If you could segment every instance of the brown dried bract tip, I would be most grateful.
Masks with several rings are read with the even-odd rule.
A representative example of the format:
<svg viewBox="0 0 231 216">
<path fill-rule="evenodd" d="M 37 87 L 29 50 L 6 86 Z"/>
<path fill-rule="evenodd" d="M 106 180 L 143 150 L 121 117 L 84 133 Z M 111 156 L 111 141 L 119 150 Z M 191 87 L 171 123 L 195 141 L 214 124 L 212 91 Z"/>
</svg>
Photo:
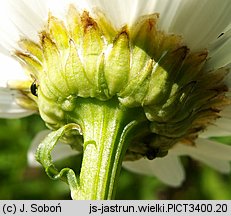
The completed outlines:
<svg viewBox="0 0 231 216">
<path fill-rule="evenodd" d="M 155 18 L 149 18 L 148 20 L 149 28 L 150 32 L 154 27 L 155 29 L 157 22 L 159 18 L 159 14 L 157 13 L 153 14 L 155 15 Z"/>
<path fill-rule="evenodd" d="M 119 38 L 122 36 L 125 36 L 128 40 L 129 38 L 129 33 L 127 27 L 128 26 L 124 26 L 121 30 L 116 36 L 113 41 L 115 43 L 118 39 Z"/>
<path fill-rule="evenodd" d="M 51 40 L 47 32 L 45 31 L 41 31 L 39 35 L 40 37 L 40 42 L 42 46 L 45 42 L 45 41 L 49 39 L 51 42 Z"/>
<path fill-rule="evenodd" d="M 87 30 L 87 29 L 92 28 L 97 29 L 97 23 L 89 16 L 89 12 L 85 11 L 84 11 L 81 17 L 81 20 L 83 24 L 84 28 L 84 32 L 88 31 Z"/>
</svg>

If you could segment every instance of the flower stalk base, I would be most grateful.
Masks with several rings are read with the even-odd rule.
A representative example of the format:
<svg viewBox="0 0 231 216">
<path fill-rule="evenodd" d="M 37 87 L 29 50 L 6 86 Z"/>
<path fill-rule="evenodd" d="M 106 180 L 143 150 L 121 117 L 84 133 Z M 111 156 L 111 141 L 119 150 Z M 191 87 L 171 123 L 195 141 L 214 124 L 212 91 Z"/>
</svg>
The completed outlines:
<svg viewBox="0 0 231 216">
<path fill-rule="evenodd" d="M 94 99 L 83 99 L 73 115 L 77 124 L 80 125 L 83 135 L 84 140 L 83 147 L 83 157 L 81 171 L 77 179 L 72 169 L 66 168 L 63 169 L 59 172 L 54 166 L 51 160 L 50 153 L 58 139 L 71 129 L 76 129 L 80 130 L 77 125 L 73 124 L 69 124 L 54 132 L 53 133 L 53 140 L 49 139 L 45 139 L 43 143 L 39 147 L 37 153 L 37 160 L 41 162 L 46 169 L 49 176 L 55 179 L 60 178 L 68 182 L 70 186 L 73 199 L 90 200 L 113 199 L 115 195 L 115 191 L 121 167 L 128 145 L 135 134 L 145 132 L 149 126 L 144 114 L 140 108 L 128 109 L 120 106 L 116 98 L 106 102 L 104 102 Z"/>
<path fill-rule="evenodd" d="M 98 101 L 92 99 L 91 102 L 82 105 L 82 109 L 77 111 L 84 112 L 84 124 L 84 144 L 83 149 L 84 149 L 82 165 L 79 181 L 83 189 L 77 196 L 76 198 L 80 197 L 82 199 L 110 199 L 114 197 L 116 185 L 122 162 L 129 143 L 133 135 L 145 118 L 143 112 L 139 109 L 128 110 L 119 106 L 119 103 L 115 99 L 108 103 Z"/>
</svg>

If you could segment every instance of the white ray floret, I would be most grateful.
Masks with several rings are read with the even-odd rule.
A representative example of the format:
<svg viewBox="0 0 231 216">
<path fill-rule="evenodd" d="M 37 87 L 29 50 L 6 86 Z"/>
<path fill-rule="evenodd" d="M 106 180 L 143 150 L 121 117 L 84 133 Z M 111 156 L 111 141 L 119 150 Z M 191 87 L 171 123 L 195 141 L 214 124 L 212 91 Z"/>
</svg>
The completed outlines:
<svg viewBox="0 0 231 216">
<path fill-rule="evenodd" d="M 128 161 L 123 163 L 123 167 L 130 171 L 144 175 L 153 176 L 157 177 L 160 180 L 166 184 L 170 185 L 171 186 L 176 187 L 181 185 L 185 177 L 185 175 L 184 170 L 179 158 L 175 156 L 171 155 L 167 155 L 166 157 L 162 158 L 158 158 L 154 160 L 151 161 L 147 159 L 142 159 L 135 161 Z"/>
<path fill-rule="evenodd" d="M 23 70 L 23 69 L 19 63 L 13 59 L 8 56 L 4 55 L 0 53 L 1 74 L 0 85 L 0 117 L 3 118 L 18 118 L 27 116 L 32 114 L 34 112 L 25 109 L 21 107 L 17 104 L 16 97 L 21 94 L 15 90 L 11 90 L 8 86 L 8 82 L 11 80 L 28 80 L 28 77 Z"/>
</svg>

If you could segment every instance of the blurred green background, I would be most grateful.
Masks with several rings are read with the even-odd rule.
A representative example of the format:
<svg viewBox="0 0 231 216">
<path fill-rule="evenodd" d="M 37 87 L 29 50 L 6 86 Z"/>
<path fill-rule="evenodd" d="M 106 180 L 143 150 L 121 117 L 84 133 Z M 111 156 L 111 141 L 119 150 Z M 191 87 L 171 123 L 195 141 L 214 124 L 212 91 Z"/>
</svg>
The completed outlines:
<svg viewBox="0 0 231 216">
<path fill-rule="evenodd" d="M 60 181 L 54 181 L 49 179 L 42 168 L 32 168 L 27 166 L 27 151 L 34 136 L 41 130 L 45 129 L 45 125 L 39 116 L 31 116 L 26 118 L 14 120 L 10 120 L 0 119 L 0 199 L 70 199 L 70 195 L 69 190 L 66 184 Z M 171 188 L 165 185 L 153 177 L 142 176 L 122 170 L 120 181 L 118 186 L 116 199 L 231 199 L 231 175 L 222 175 L 204 165 L 192 160 L 184 157 L 183 161 L 187 172 L 187 177 L 185 183 L 179 188 Z M 76 171 L 80 168 L 81 155 L 60 161 L 60 166 L 66 166 L 75 167 Z M 231 137 L 222 138 L 223 143 L 231 144 Z"/>
</svg>

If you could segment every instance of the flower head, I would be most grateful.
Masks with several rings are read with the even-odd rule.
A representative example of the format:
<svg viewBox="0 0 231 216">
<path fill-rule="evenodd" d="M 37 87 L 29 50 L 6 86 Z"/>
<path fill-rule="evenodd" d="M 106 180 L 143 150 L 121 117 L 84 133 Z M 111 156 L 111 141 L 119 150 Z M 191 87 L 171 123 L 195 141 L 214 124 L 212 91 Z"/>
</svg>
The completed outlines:
<svg viewBox="0 0 231 216">
<path fill-rule="evenodd" d="M 229 172 L 230 148 L 198 137 L 210 137 L 208 128 L 213 131 L 212 135 L 229 134 L 230 129 L 226 127 L 220 130 L 230 116 L 229 71 L 231 61 L 229 48 L 231 44 L 229 14 L 231 10 L 231 5 L 228 0 L 221 3 L 214 0 L 200 2 L 196 1 L 162 1 L 154 0 L 144 1 L 140 0 L 134 1 L 113 1 L 109 3 L 105 1 L 86 1 L 83 5 L 82 1 L 60 1 L 59 5 L 51 1 L 32 1 L 41 7 L 41 12 L 35 14 L 35 19 L 32 23 L 24 16 L 20 16 L 23 8 L 30 14 L 35 10 L 33 5 L 22 0 L 17 6 L 11 5 L 7 8 L 14 11 L 14 16 L 19 16 L 20 20 L 15 19 L 8 30 L 4 27 L 9 20 L 5 17 L 0 27 L 4 29 L 1 42 L 1 49 L 4 54 L 10 54 L 20 62 L 28 76 L 26 80 L 14 82 L 10 81 L 3 91 L 16 92 L 14 103 L 31 113 L 37 110 L 49 128 L 56 130 L 65 125 L 74 122 L 79 124 L 84 134 L 88 128 L 84 123 L 85 116 L 80 116 L 79 111 L 86 109 L 86 101 L 91 101 L 95 104 L 116 104 L 117 108 L 123 110 L 133 110 L 136 115 L 134 119 L 142 122 L 143 127 L 134 134 L 126 151 L 125 160 L 132 161 L 124 163 L 127 168 L 136 172 L 140 165 L 142 173 L 154 172 L 159 178 L 172 185 L 178 185 L 182 180 L 184 175 L 177 156 L 186 154 L 204 162 L 213 167 L 224 172 Z M 157 169 L 167 164 L 175 165 L 175 169 Z M 222 151 L 220 155 L 208 154 L 214 149 Z M 6 31 L 13 31 L 14 35 L 10 39 L 5 35 Z M 63 4 L 67 10 L 64 14 Z M 129 122 L 133 118 L 129 115 Z"/>
</svg>

